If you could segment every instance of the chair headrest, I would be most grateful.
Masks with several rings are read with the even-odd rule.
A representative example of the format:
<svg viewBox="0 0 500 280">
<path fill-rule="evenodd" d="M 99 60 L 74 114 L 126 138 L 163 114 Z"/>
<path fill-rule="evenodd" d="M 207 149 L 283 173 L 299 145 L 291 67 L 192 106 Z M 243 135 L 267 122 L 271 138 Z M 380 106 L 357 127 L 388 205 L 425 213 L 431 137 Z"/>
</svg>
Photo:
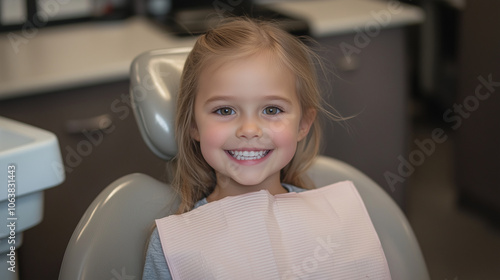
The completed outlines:
<svg viewBox="0 0 500 280">
<path fill-rule="evenodd" d="M 177 147 L 174 134 L 175 128 L 176 99 L 184 63 L 191 48 L 177 48 L 175 49 L 166 49 L 149 51 L 140 55 L 133 60 L 130 71 L 130 92 L 133 111 L 142 136 L 149 148 L 158 156 L 163 159 L 168 160 L 172 159 L 177 153 Z"/>
</svg>

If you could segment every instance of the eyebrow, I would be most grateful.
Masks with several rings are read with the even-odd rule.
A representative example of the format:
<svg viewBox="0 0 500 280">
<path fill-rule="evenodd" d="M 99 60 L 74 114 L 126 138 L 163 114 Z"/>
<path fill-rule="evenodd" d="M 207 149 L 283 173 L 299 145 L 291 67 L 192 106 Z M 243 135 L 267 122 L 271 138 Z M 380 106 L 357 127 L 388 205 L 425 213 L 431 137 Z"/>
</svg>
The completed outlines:
<svg viewBox="0 0 500 280">
<path fill-rule="evenodd" d="M 206 104 L 218 101 L 230 101 L 236 99 L 235 97 L 227 95 L 222 95 L 218 96 L 215 96 L 210 98 L 206 100 Z M 289 104 L 292 104 L 292 101 L 288 98 L 276 95 L 268 95 L 270 96 L 266 96 L 263 98 L 267 101 L 273 101 L 277 100 L 282 101 Z"/>
</svg>

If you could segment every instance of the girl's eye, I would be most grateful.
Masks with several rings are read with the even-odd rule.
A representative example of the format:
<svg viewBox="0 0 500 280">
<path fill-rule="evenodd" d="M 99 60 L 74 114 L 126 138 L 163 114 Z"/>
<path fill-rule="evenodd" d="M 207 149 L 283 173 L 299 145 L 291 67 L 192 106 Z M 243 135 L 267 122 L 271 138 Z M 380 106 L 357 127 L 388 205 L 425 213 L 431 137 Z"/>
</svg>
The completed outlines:
<svg viewBox="0 0 500 280">
<path fill-rule="evenodd" d="M 218 109 L 214 112 L 220 115 L 227 116 L 227 115 L 231 115 L 235 113 L 234 110 L 228 107 L 226 107 Z"/>
<path fill-rule="evenodd" d="M 282 110 L 277 107 L 269 106 L 271 107 L 266 107 L 263 112 L 264 114 L 271 115 L 275 115 L 282 112 Z"/>
</svg>

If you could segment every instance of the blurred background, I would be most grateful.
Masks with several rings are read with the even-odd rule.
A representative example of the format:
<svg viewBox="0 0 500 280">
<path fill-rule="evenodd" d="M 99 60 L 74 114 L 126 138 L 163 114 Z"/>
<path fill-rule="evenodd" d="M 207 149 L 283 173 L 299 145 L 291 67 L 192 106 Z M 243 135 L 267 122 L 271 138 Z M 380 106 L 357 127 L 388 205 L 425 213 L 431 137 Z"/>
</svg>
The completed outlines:
<svg viewBox="0 0 500 280">
<path fill-rule="evenodd" d="M 166 180 L 165 164 L 146 147 L 137 128 L 130 104 L 128 74 L 130 63 L 139 53 L 154 49 L 192 46 L 198 36 L 228 15 L 245 15 L 275 22 L 292 34 L 299 36 L 321 55 L 325 64 L 319 75 L 326 100 L 340 116 L 353 118 L 337 122 L 325 121 L 322 153 L 346 161 L 366 173 L 391 195 L 407 216 L 420 243 L 432 279 L 498 279 L 500 275 L 500 176 L 498 160 L 500 156 L 500 38 L 500 2 L 493 0 L 332 0 L 328 1 L 224 0 L 0 0 L 0 115 L 51 131 L 58 137 L 66 178 L 61 185 L 45 190 L 43 221 L 23 234 L 23 243 L 18 249 L 19 279 L 57 279 L 65 248 L 81 216 L 100 191 L 119 177 L 136 172 L 144 173 L 161 180 Z"/>
</svg>

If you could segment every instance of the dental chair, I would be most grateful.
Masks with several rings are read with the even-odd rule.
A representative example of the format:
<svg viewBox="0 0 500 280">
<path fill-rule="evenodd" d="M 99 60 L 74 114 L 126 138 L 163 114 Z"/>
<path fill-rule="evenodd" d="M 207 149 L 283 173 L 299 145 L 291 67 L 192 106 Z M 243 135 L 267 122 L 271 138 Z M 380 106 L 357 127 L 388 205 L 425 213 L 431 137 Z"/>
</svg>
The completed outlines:
<svg viewBox="0 0 500 280">
<path fill-rule="evenodd" d="M 141 279 L 147 243 L 153 228 L 154 220 L 174 213 L 178 207 L 179 201 L 175 192 L 168 183 L 161 182 L 143 174 L 131 174 L 118 179 L 102 191 L 88 208 L 75 230 L 67 247 L 58 279 L 63 280 L 83 279 L 87 280 L 104 279 L 125 280 Z M 402 212 L 396 204 L 380 186 L 358 170 L 344 162 L 319 155 L 308 172 L 316 186 L 323 186 L 345 180 L 351 180 L 357 188 L 365 204 L 380 240 L 392 275 L 392 279 L 421 280 L 429 279 L 428 271 L 418 244 L 410 225 Z M 130 92 L 135 116 L 142 135 L 149 148 L 158 156 L 167 161 L 175 155 L 177 150 L 173 133 L 174 129 L 175 101 L 184 62 L 190 49 L 183 48 L 151 51 L 138 56 L 132 63 Z"/>
</svg>

